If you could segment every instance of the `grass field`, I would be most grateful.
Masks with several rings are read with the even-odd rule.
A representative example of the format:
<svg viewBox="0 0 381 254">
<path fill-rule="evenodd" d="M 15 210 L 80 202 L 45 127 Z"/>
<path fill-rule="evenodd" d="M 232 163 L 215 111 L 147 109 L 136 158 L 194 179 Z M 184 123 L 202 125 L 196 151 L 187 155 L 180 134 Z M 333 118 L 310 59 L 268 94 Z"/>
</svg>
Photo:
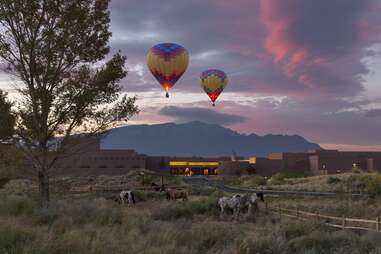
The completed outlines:
<svg viewBox="0 0 381 254">
<path fill-rule="evenodd" d="M 59 195 L 55 193 L 50 209 L 42 210 L 37 207 L 36 193 L 25 194 L 20 191 L 14 191 L 18 186 L 8 186 L 0 192 L 0 253 L 9 254 L 62 254 L 145 253 L 149 254 L 164 253 L 233 253 L 237 254 L 258 253 L 369 253 L 373 254 L 381 253 L 381 233 L 357 233 L 349 231 L 335 230 L 316 224 L 289 220 L 266 212 L 262 203 L 259 210 L 252 218 L 243 218 L 235 222 L 228 215 L 221 220 L 216 204 L 219 196 L 225 194 L 211 189 L 196 188 L 190 190 L 192 194 L 189 202 L 168 202 L 162 193 L 142 191 L 137 192 L 138 204 L 133 207 L 123 206 L 105 199 L 109 194 L 96 193 Z M 346 203 L 339 199 L 315 198 L 283 198 L 272 197 L 267 200 L 272 204 L 280 204 L 291 207 L 298 205 L 310 210 L 319 209 L 328 213 L 340 213 L 345 211 Z M 376 200 L 349 200 L 350 208 L 347 213 L 356 216 L 375 215 L 380 212 L 381 207 Z"/>
</svg>

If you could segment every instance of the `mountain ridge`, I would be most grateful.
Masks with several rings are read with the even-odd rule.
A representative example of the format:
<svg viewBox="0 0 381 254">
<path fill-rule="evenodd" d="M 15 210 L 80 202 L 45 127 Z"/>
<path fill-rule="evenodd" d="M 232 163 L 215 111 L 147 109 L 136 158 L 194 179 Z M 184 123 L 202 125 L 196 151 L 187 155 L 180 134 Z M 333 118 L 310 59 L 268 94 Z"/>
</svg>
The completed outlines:
<svg viewBox="0 0 381 254">
<path fill-rule="evenodd" d="M 305 152 L 309 150 L 321 149 L 319 145 L 308 141 L 300 135 L 293 135 L 271 134 L 260 136 L 254 133 L 248 134 L 243 134 L 225 127 L 215 124 L 194 121 L 185 123 L 166 123 L 150 125 L 146 124 L 142 125 L 133 125 L 112 129 L 107 136 L 101 140 L 101 149 L 133 149 L 140 153 L 155 156 L 202 156 L 207 157 L 231 155 L 234 152 L 241 156 L 247 157 L 256 156 L 266 156 L 270 153 L 277 152 Z"/>
</svg>

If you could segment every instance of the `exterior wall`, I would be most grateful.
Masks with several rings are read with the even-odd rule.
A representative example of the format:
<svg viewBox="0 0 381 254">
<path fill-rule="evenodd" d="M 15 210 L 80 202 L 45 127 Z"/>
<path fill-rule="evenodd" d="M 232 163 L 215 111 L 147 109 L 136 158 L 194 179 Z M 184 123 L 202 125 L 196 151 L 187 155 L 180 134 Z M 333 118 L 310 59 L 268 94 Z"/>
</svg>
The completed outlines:
<svg viewBox="0 0 381 254">
<path fill-rule="evenodd" d="M 254 166 L 256 174 L 262 176 L 270 176 L 276 173 L 281 171 L 282 161 L 283 160 L 279 160 L 264 158 L 258 158 L 256 159 L 256 163 Z"/>
<path fill-rule="evenodd" d="M 94 139 L 92 140 L 87 140 L 80 143 L 69 148 L 64 159 L 60 159 L 55 166 L 55 173 L 58 175 L 74 175 L 78 176 L 89 175 L 116 175 L 125 174 L 133 169 L 146 168 L 146 155 L 137 154 L 134 150 L 100 150 L 99 139 Z"/>
<path fill-rule="evenodd" d="M 227 176 L 239 176 L 251 174 L 251 173 L 255 173 L 255 169 L 253 165 L 246 161 L 223 161 L 217 169 L 218 175 Z"/>
<path fill-rule="evenodd" d="M 380 166 L 381 158 L 381 152 L 350 152 L 328 151 L 316 151 L 316 155 L 319 159 L 318 168 L 318 172 L 326 170 L 328 174 L 332 174 L 351 171 L 355 164 L 356 167 L 366 171 L 370 171 L 379 170 Z"/>
<path fill-rule="evenodd" d="M 377 171 L 381 172 L 381 152 L 341 152 L 337 150 L 319 150 L 306 153 L 277 153 L 271 154 L 266 158 L 257 158 L 255 168 L 258 175 L 268 176 L 284 170 L 295 173 L 309 173 L 314 175 L 333 174 L 351 171 L 354 165 L 358 168 L 369 171 Z"/>
</svg>

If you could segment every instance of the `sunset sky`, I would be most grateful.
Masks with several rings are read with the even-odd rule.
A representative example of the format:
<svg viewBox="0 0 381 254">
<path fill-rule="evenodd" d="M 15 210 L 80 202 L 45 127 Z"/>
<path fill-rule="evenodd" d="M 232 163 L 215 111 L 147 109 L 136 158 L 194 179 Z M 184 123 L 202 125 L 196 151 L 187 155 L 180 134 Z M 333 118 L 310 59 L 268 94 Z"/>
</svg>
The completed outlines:
<svg viewBox="0 0 381 254">
<path fill-rule="evenodd" d="M 110 42 L 113 52 L 120 50 L 126 55 L 129 74 L 123 81 L 124 90 L 130 95 L 137 95 L 141 113 L 132 119 L 132 124 L 172 122 L 182 122 L 196 120 L 220 124 L 243 133 L 269 134 L 298 134 L 327 148 L 337 148 L 347 150 L 381 150 L 381 0 L 170 0 L 112 0 L 111 7 L 113 37 Z M 145 58 L 149 47 L 162 42 L 174 42 L 183 46 L 190 52 L 190 64 L 187 71 L 171 92 L 171 99 L 166 99 L 165 94 L 147 69 Z M 202 71 L 211 68 L 223 69 L 229 77 L 230 83 L 214 108 L 199 86 L 199 77 Z M 9 90 L 9 77 L 0 74 L 0 88 Z"/>
</svg>

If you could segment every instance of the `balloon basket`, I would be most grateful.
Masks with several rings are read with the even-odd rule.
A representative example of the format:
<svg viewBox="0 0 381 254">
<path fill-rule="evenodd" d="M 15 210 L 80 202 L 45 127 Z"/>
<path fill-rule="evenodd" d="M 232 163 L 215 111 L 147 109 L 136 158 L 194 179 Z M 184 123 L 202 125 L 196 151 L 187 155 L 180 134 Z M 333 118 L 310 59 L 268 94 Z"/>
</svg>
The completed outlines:
<svg viewBox="0 0 381 254">
<path fill-rule="evenodd" d="M 166 96 L 166 98 L 169 98 L 169 93 L 167 91 Z"/>
</svg>

